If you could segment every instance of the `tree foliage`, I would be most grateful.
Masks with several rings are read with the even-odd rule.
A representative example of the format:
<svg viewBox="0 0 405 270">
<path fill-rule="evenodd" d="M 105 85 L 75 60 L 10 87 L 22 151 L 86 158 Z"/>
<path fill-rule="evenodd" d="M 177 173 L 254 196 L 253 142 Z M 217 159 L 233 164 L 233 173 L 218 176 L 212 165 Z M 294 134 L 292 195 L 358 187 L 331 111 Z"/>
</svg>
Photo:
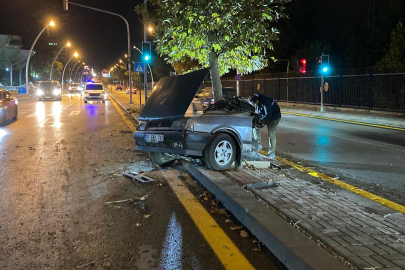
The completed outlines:
<svg viewBox="0 0 405 270">
<path fill-rule="evenodd" d="M 382 60 L 379 62 L 377 66 L 383 68 L 387 68 L 391 70 L 398 71 L 404 71 L 405 69 L 405 28 L 402 23 L 398 23 L 394 30 L 391 33 L 391 42 L 389 48 L 386 53 Z"/>
<path fill-rule="evenodd" d="M 275 23 L 284 16 L 284 5 L 291 0 L 257 0 L 253 1 L 223 0 L 210 1 L 206 0 L 154 0 L 151 4 L 155 7 L 154 14 L 146 13 L 141 6 L 136 7 L 138 12 L 143 14 L 144 21 L 151 21 L 156 24 L 156 40 L 158 53 L 163 56 L 168 63 L 173 64 L 189 60 L 196 60 L 201 65 L 206 67 L 211 66 L 211 78 L 213 82 L 214 94 L 216 88 L 221 90 L 219 76 L 226 73 L 231 69 L 237 69 L 242 75 L 261 69 L 267 65 L 267 60 L 265 54 L 266 49 L 272 49 L 278 33 Z"/>
<path fill-rule="evenodd" d="M 181 62 L 187 57 L 198 62 L 204 66 L 208 66 L 210 52 L 214 52 L 218 55 L 219 69 L 221 75 L 232 69 L 238 69 L 243 74 L 258 70 L 266 66 L 265 49 L 272 49 L 272 42 L 277 39 L 277 30 L 273 24 L 284 15 L 284 5 L 290 0 L 282 0 L 268 1 L 264 0 L 248 1 L 238 1 L 234 0 L 224 1 L 212 1 L 202 0 L 190 1 L 156 0 L 152 2 L 156 7 L 157 36 L 156 40 L 158 53 L 166 56 L 165 60 L 171 63 Z"/>
</svg>

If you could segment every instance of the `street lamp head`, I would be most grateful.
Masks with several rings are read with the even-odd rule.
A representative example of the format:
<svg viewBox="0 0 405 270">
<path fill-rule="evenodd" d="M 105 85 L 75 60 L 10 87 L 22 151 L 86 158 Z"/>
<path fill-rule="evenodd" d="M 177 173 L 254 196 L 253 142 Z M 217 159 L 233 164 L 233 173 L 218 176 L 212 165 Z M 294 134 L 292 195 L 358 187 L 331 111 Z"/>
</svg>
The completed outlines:
<svg viewBox="0 0 405 270">
<path fill-rule="evenodd" d="M 9 71 L 9 68 L 6 68 L 6 71 Z"/>
<path fill-rule="evenodd" d="M 129 57 L 127 56 L 129 55 L 125 54 L 125 58 Z"/>
<path fill-rule="evenodd" d="M 122 63 L 123 62 L 120 58 L 119 62 Z"/>
<path fill-rule="evenodd" d="M 68 46 L 66 47 L 70 47 L 71 45 L 71 43 L 69 41 L 66 45 Z"/>
<path fill-rule="evenodd" d="M 148 30 L 151 34 L 153 32 L 153 28 L 154 27 L 150 26 L 149 25 Z"/>
<path fill-rule="evenodd" d="M 76 58 L 79 56 L 77 52 L 75 52 L 74 55 Z"/>
<path fill-rule="evenodd" d="M 52 21 L 48 24 L 52 27 L 56 26 L 55 25 L 54 21 Z"/>
</svg>

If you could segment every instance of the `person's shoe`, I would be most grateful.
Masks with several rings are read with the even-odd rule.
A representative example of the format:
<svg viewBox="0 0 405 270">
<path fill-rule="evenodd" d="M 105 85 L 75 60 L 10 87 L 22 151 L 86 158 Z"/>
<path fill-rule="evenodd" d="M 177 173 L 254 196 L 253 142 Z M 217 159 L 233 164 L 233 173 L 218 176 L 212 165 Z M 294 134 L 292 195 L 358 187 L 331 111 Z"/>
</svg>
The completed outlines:
<svg viewBox="0 0 405 270">
<path fill-rule="evenodd" d="M 260 145 L 258 145 L 258 151 L 264 148 L 263 147 L 260 143 Z"/>
<path fill-rule="evenodd" d="M 268 158 L 273 159 L 273 160 L 276 159 L 275 153 L 269 153 L 268 156 Z"/>
</svg>

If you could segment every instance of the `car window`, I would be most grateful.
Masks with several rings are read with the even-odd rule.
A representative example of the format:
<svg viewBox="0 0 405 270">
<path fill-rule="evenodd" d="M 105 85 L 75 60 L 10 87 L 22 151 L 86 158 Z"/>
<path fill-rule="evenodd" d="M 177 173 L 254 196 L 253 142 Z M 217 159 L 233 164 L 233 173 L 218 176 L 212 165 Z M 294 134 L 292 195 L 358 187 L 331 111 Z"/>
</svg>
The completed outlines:
<svg viewBox="0 0 405 270">
<path fill-rule="evenodd" d="M 97 84 L 90 84 L 86 85 L 86 90 L 103 90 L 103 85 Z"/>
<path fill-rule="evenodd" d="M 7 92 L 4 92 L 5 96 L 6 97 L 4 99 L 8 100 L 6 99 L 11 99 L 11 94 Z"/>
<path fill-rule="evenodd" d="M 60 86 L 56 83 L 52 82 L 41 82 L 39 85 L 40 88 L 52 89 L 53 88 L 57 88 Z"/>
</svg>

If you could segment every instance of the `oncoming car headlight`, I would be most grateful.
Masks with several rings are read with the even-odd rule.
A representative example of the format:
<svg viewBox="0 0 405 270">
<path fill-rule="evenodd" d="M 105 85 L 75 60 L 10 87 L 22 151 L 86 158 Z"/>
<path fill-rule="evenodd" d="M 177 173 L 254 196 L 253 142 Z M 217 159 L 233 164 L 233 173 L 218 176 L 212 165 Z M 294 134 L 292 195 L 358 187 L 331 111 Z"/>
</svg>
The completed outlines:
<svg viewBox="0 0 405 270">
<path fill-rule="evenodd" d="M 69 90 L 73 89 L 71 88 L 73 87 L 69 87 Z"/>
<path fill-rule="evenodd" d="M 37 95 L 40 96 L 44 94 L 44 91 L 40 89 L 37 90 Z"/>
<path fill-rule="evenodd" d="M 54 89 L 53 93 L 54 95 L 58 95 L 62 92 L 58 89 Z"/>
</svg>

